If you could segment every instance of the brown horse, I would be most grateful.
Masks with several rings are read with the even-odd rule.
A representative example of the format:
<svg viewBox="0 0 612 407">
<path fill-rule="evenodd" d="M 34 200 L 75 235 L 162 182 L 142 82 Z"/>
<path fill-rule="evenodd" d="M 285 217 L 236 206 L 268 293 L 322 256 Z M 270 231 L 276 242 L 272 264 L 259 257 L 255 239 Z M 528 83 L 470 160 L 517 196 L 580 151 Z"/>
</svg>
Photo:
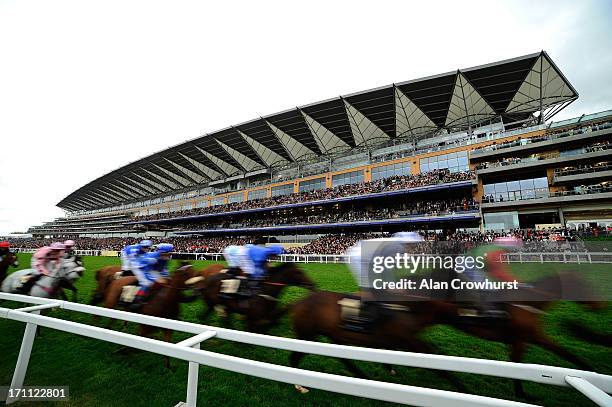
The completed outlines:
<svg viewBox="0 0 612 407">
<path fill-rule="evenodd" d="M 103 301 L 107 290 L 111 284 L 115 279 L 115 275 L 121 271 L 121 266 L 106 266 L 101 269 L 97 270 L 95 276 L 97 283 L 96 289 L 90 301 L 89 305 L 96 305 Z M 131 284 L 133 284 L 133 280 L 131 280 Z"/>
<path fill-rule="evenodd" d="M 194 271 L 194 276 L 201 276 L 205 279 L 213 275 L 221 273 L 227 270 L 227 266 L 220 264 L 213 264 L 199 271 Z"/>
<path fill-rule="evenodd" d="M 410 307 L 410 312 L 391 311 L 376 324 L 376 328 L 367 334 L 347 331 L 341 328 L 341 309 L 337 302 L 345 296 L 341 294 L 326 292 L 315 293 L 295 305 L 292 310 L 294 329 L 299 339 L 313 340 L 320 335 L 326 336 L 339 344 L 344 344 L 431 353 L 431 346 L 415 338 L 418 333 L 429 326 L 440 324 L 446 324 L 478 337 L 509 344 L 512 362 L 521 362 L 528 344 L 534 344 L 552 352 L 581 368 L 587 370 L 593 370 L 588 364 L 569 351 L 563 348 L 545 333 L 542 316 L 553 304 L 552 298 L 560 298 L 559 294 L 564 287 L 572 287 L 573 291 L 579 297 L 587 299 L 590 289 L 577 274 L 562 273 L 535 281 L 532 287 L 524 289 L 538 293 L 545 301 L 531 302 L 509 302 L 501 304 L 506 316 L 497 318 L 464 316 L 469 304 L 454 301 L 454 292 L 449 289 L 447 293 L 435 293 L 440 296 L 436 300 L 405 302 L 401 303 Z M 599 301 L 581 301 L 592 310 L 602 310 L 607 304 Z M 518 397 L 528 398 L 524 391 L 520 380 L 513 380 L 515 392 Z M 342 360 L 354 374 L 363 377 L 363 373 L 350 360 Z M 448 281 L 443 273 L 431 273 L 424 278 L 438 281 Z M 291 366 L 296 367 L 304 355 L 295 351 L 291 356 Z"/>
<path fill-rule="evenodd" d="M 607 302 L 595 300 L 584 301 L 585 297 L 592 299 L 597 297 L 579 274 L 565 272 L 543 278 L 534 282 L 531 287 L 522 290 L 542 299 L 541 301 L 503 301 L 499 304 L 508 317 L 503 318 L 485 319 L 461 316 L 464 307 L 461 303 L 453 302 L 446 303 L 453 309 L 450 319 L 446 314 L 444 320 L 438 320 L 439 323 L 447 324 L 465 332 L 480 338 L 504 343 L 510 346 L 510 361 L 515 362 L 522 362 L 528 344 L 536 345 L 557 355 L 584 370 L 594 370 L 591 366 L 573 353 L 561 346 L 545 332 L 542 316 L 553 306 L 555 302 L 567 293 L 567 289 L 571 287 L 571 293 L 576 301 L 594 312 L 607 308 Z M 515 379 L 513 382 L 516 396 L 529 399 L 525 393 L 521 381 Z"/>
<path fill-rule="evenodd" d="M 180 303 L 192 301 L 195 297 L 185 297 L 182 292 L 191 288 L 185 282 L 193 277 L 193 270 L 191 265 L 183 263 L 177 270 L 172 273 L 167 283 L 162 284 L 160 288 L 151 294 L 151 298 L 143 305 L 139 312 L 143 314 L 157 317 L 173 319 L 178 319 L 180 312 Z M 104 297 L 104 306 L 108 308 L 117 308 L 123 287 L 127 285 L 134 285 L 138 280 L 133 276 L 128 276 L 114 280 L 109 284 Z M 157 329 L 153 327 L 141 324 L 139 328 L 139 335 L 150 337 Z M 164 336 L 164 340 L 170 342 L 172 337 L 172 331 L 168 329 L 163 329 Z M 165 358 L 165 366 L 169 368 L 169 358 Z M 113 323 L 111 319 L 109 326 Z"/>
<path fill-rule="evenodd" d="M 7 252 L 0 263 L 0 284 L 6 278 L 8 269 L 10 266 L 17 267 L 18 267 L 19 264 L 18 259 L 16 254 L 12 252 Z"/>
<path fill-rule="evenodd" d="M 207 306 L 207 310 L 203 314 L 202 319 L 206 319 L 212 312 L 216 306 L 223 306 L 226 312 L 225 319 L 226 324 L 231 325 L 231 313 L 243 314 L 246 318 L 248 330 L 255 332 L 264 332 L 276 323 L 281 316 L 286 312 L 286 308 L 278 306 L 278 299 L 283 289 L 287 286 L 297 286 L 313 290 L 315 286 L 314 282 L 298 267 L 293 263 L 283 263 L 270 269 L 268 279 L 263 281 L 259 294 L 244 299 L 232 298 L 224 298 L 219 294 L 223 280 L 229 279 L 233 277 L 224 273 L 213 274 L 203 281 L 197 288 L 201 290 L 203 299 Z"/>
<path fill-rule="evenodd" d="M 451 315 L 453 308 L 446 304 L 438 301 L 395 303 L 393 308 L 379 308 L 376 321 L 369 330 L 362 332 L 356 332 L 342 328 L 342 309 L 338 302 L 347 297 L 354 298 L 354 296 L 330 291 L 318 291 L 312 293 L 292 306 L 291 313 L 293 328 L 298 339 L 307 340 L 315 340 L 320 336 L 325 336 L 333 342 L 338 344 L 397 350 L 402 350 L 423 353 L 437 353 L 432 346 L 420 339 L 417 335 L 426 328 L 433 325 Z M 353 361 L 343 358 L 341 360 L 350 372 L 361 378 L 367 378 L 366 374 L 355 365 Z M 465 390 L 463 385 L 447 372 L 438 370 L 435 372 L 450 382 L 461 391 Z M 290 358 L 290 365 L 297 368 L 305 354 L 301 352 L 292 352 Z M 385 365 L 391 374 L 396 374 L 391 365 Z M 308 391 L 300 386 L 296 386 L 302 392 Z"/>
</svg>

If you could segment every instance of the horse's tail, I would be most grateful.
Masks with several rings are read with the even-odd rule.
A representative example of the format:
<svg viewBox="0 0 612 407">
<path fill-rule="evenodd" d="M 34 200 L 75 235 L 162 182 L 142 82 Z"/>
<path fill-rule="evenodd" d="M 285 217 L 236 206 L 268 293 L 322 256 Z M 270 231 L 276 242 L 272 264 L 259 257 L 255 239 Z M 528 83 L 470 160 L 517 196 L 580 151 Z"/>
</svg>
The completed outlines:
<svg viewBox="0 0 612 407">
<path fill-rule="evenodd" d="M 608 347 L 612 347 L 612 335 L 598 332 L 596 332 L 588 326 L 577 321 L 569 321 L 564 324 L 571 334 L 579 339 L 583 340 L 583 341 Z"/>
</svg>

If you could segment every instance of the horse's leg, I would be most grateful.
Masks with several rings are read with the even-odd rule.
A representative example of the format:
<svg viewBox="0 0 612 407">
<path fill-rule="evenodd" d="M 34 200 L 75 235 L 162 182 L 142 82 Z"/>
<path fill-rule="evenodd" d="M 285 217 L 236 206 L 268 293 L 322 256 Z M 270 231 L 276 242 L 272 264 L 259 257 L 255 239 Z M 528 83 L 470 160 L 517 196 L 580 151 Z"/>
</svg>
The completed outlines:
<svg viewBox="0 0 612 407">
<path fill-rule="evenodd" d="M 172 339 L 172 330 L 168 329 L 164 329 L 164 341 L 171 343 Z M 169 356 L 166 356 L 165 359 L 164 364 L 165 368 L 171 370 L 170 364 L 170 360 Z"/>
<path fill-rule="evenodd" d="M 540 331 L 534 338 L 534 344 L 541 346 L 541 347 L 554 353 L 564 359 L 572 363 L 578 367 L 584 370 L 594 371 L 594 370 L 589 364 L 578 357 L 566 349 L 562 347 L 551 338 L 546 335 L 545 333 Z"/>
<path fill-rule="evenodd" d="M 213 305 L 212 301 L 207 301 L 205 298 L 204 303 L 206 304 L 205 307 L 206 308 L 201 315 L 200 319 L 203 320 L 203 321 L 208 319 L 214 310 L 214 303 Z"/>
<path fill-rule="evenodd" d="M 397 373 L 391 364 L 383 364 L 383 367 L 388 371 L 390 375 L 395 376 Z"/>
<path fill-rule="evenodd" d="M 349 371 L 355 376 L 362 379 L 368 379 L 367 375 L 357 366 L 353 360 L 342 358 L 341 360 L 342 362 Z"/>
<path fill-rule="evenodd" d="M 526 347 L 526 343 L 523 341 L 514 341 L 510 346 L 510 358 L 511 362 L 520 363 L 522 362 L 524 354 Z M 522 381 L 518 379 L 513 379 L 513 383 L 515 395 L 517 397 L 528 400 L 532 400 L 525 392 L 523 386 Z"/>
</svg>

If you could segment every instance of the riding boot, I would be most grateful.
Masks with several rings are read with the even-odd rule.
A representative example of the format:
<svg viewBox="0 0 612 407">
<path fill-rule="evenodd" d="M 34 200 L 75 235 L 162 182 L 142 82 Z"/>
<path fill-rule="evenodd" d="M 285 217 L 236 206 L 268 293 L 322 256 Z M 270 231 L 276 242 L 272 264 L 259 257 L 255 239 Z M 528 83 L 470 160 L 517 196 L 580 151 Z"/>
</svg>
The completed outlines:
<svg viewBox="0 0 612 407">
<path fill-rule="evenodd" d="M 24 283 L 16 290 L 18 294 L 21 294 L 28 295 L 30 291 L 37 281 L 40 280 L 43 275 L 41 274 L 35 274 L 37 275 L 33 275 Z"/>
</svg>

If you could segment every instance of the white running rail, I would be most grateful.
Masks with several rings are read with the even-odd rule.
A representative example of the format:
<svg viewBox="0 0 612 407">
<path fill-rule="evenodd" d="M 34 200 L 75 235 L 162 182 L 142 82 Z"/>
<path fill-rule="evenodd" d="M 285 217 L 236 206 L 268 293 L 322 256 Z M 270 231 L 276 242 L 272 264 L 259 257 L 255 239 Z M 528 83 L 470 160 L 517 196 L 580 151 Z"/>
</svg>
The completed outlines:
<svg viewBox="0 0 612 407">
<path fill-rule="evenodd" d="M 533 405 L 511 401 L 461 393 L 354 378 L 299 369 L 225 355 L 198 349 L 201 342 L 213 337 L 220 339 L 279 349 L 349 359 L 484 375 L 523 380 L 560 386 L 573 387 L 601 406 L 612 406 L 612 398 L 607 393 L 612 393 L 612 377 L 592 372 L 549 366 L 384 350 L 347 346 L 270 336 L 148 316 L 70 302 L 12 294 L 0 293 L 0 299 L 36 305 L 16 309 L 0 308 L 0 318 L 24 322 L 26 326 L 19 355 L 10 388 L 18 388 L 23 386 L 37 327 L 42 326 L 179 359 L 189 362 L 186 402 L 176 406 L 196 407 L 197 395 L 198 369 L 200 364 L 281 382 L 306 386 L 334 392 L 373 399 L 420 406 L 443 407 L 450 405 L 459 407 L 478 406 L 525 407 Z M 170 329 L 195 335 L 190 338 L 175 344 L 70 321 L 39 315 L 40 309 L 56 308 Z M 18 400 L 10 399 L 7 404 Z"/>
<path fill-rule="evenodd" d="M 612 264 L 612 253 L 608 252 L 513 252 L 502 255 L 502 261 L 509 263 L 556 263 L 595 264 Z M 274 259 L 281 262 L 308 263 L 339 264 L 344 264 L 349 263 L 350 256 L 343 254 L 339 255 L 335 254 L 281 254 Z M 183 252 L 173 252 L 174 258 L 189 260 L 201 260 L 224 261 L 223 253 L 205 253 Z M 98 256 L 104 250 L 76 250 L 77 255 L 91 256 Z M 34 253 L 36 249 L 17 248 L 18 253 Z"/>
</svg>

